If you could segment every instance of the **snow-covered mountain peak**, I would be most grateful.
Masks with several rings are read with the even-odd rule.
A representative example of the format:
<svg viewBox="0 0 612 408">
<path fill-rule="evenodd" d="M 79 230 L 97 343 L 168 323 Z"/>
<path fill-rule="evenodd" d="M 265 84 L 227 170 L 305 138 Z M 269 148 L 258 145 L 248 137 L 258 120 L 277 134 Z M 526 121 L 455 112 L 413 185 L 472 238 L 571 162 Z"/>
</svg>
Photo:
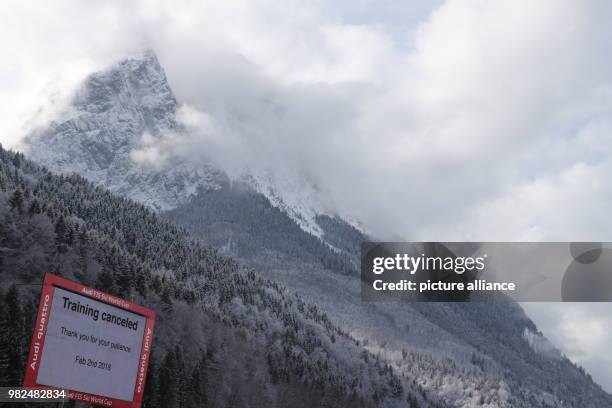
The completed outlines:
<svg viewBox="0 0 612 408">
<path fill-rule="evenodd" d="M 170 87 L 165 73 L 153 51 L 147 50 L 115 63 L 105 70 L 89 75 L 72 99 L 72 104 L 47 127 L 28 136 L 26 147 L 31 157 L 55 171 L 65 173 L 76 172 L 114 191 L 132 198 L 160 211 L 174 208 L 187 200 L 201 189 L 207 190 L 220 188 L 228 179 L 224 172 L 208 164 L 169 158 L 161 144 L 155 144 L 157 138 L 167 140 L 164 136 L 184 134 L 185 130 L 177 119 L 179 104 Z M 321 237 L 323 232 L 316 221 L 318 215 L 327 213 L 315 189 L 301 180 L 288 179 L 282 175 L 261 172 L 243 175 L 240 180 L 268 198 L 272 204 L 287 214 L 306 232 Z"/>
<path fill-rule="evenodd" d="M 157 210 L 169 209 L 188 197 L 200 188 L 216 188 L 219 172 L 204 165 L 196 169 L 180 162 L 162 169 L 143 165 L 134 161 L 132 152 L 142 147 L 143 141 L 160 138 L 167 132 L 180 132 L 181 128 L 176 119 L 177 101 L 169 85 L 164 71 L 154 53 L 146 51 L 112 65 L 108 69 L 89 75 L 73 97 L 72 104 L 44 129 L 35 131 L 27 137 L 26 151 L 36 160 L 57 172 L 67 173 L 76 172 L 111 190 L 142 202 Z"/>
<path fill-rule="evenodd" d="M 169 85 L 164 71 L 154 53 L 149 51 L 113 64 L 109 69 L 91 74 L 85 81 L 75 96 L 73 103 L 74 112 L 81 114 L 102 115 L 110 115 L 109 119 L 115 119 L 120 122 L 126 122 L 132 116 L 152 134 L 176 128 L 175 114 L 177 107 L 177 101 Z"/>
</svg>

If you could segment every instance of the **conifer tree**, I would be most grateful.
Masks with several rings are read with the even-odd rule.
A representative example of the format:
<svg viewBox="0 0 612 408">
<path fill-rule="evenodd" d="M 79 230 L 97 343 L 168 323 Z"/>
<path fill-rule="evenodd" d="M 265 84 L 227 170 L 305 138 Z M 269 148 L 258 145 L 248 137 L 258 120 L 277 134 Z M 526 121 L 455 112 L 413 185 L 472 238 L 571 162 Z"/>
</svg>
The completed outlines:
<svg viewBox="0 0 612 408">
<path fill-rule="evenodd" d="M 156 357 L 154 353 L 150 354 L 149 363 L 143 398 L 143 408 L 159 408 L 158 399 L 158 394 L 157 392 L 159 387 L 158 380 L 158 367 Z"/>
<path fill-rule="evenodd" d="M 102 270 L 98 276 L 96 284 L 96 288 L 116 296 L 119 295 L 119 290 L 116 284 L 115 278 L 113 274 L 105 264 L 102 265 Z"/>
<path fill-rule="evenodd" d="M 87 231 L 84 226 L 78 235 L 78 245 L 79 263 L 82 274 L 87 274 L 87 267 L 88 245 L 89 241 L 88 240 Z"/>
<path fill-rule="evenodd" d="M 207 390 L 207 362 L 205 353 L 202 353 L 201 357 L 192 372 L 188 388 L 186 403 L 186 408 L 207 407 L 208 405 Z"/>
<path fill-rule="evenodd" d="M 161 297 L 162 303 L 163 301 L 165 311 L 171 311 L 172 309 L 173 302 L 172 301 L 172 293 L 170 288 L 169 285 L 165 285 L 162 292 Z"/>
<path fill-rule="evenodd" d="M 177 383 L 177 402 L 179 407 L 183 408 L 185 404 L 185 400 L 188 384 L 186 374 L 186 367 L 181 347 L 178 345 L 176 345 L 174 351 L 176 363 L 177 373 L 176 371 L 177 377 L 176 379 Z"/>
<path fill-rule="evenodd" d="M 20 214 L 24 212 L 23 211 L 24 198 L 21 189 L 16 189 L 14 193 L 12 195 L 9 200 L 9 204 L 12 210 L 17 210 Z"/>
<path fill-rule="evenodd" d="M 142 269 L 143 268 L 139 268 L 136 273 L 135 286 L 136 289 L 140 295 L 145 296 L 146 296 L 147 293 L 146 278 Z"/>
<path fill-rule="evenodd" d="M 36 215 L 41 213 L 41 210 L 40 205 L 37 199 L 35 198 L 33 199 L 28 211 L 28 212 L 30 216 Z"/>
<path fill-rule="evenodd" d="M 173 350 L 169 350 L 166 354 L 161 364 L 159 371 L 159 387 L 157 391 L 159 396 L 159 406 L 166 408 L 179 408 L 178 383 L 177 379 L 178 375 L 177 363 L 175 354 Z"/>
<path fill-rule="evenodd" d="M 55 237 L 56 249 L 60 252 L 64 252 L 66 248 L 65 247 L 65 239 L 67 228 L 65 220 L 62 214 L 57 220 L 55 224 L 54 229 L 56 235 Z"/>
<path fill-rule="evenodd" d="M 15 386 L 20 383 L 23 372 L 24 355 L 23 338 L 25 337 L 24 318 L 17 287 L 13 284 L 2 298 L 2 313 L 0 316 L 0 383 L 4 386 Z"/>
</svg>

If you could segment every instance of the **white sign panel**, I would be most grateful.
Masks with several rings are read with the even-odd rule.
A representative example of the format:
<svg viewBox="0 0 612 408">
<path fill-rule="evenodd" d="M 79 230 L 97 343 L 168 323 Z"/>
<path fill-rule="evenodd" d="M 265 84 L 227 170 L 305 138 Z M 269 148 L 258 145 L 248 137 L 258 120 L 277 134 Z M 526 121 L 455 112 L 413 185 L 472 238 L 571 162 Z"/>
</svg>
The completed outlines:
<svg viewBox="0 0 612 408">
<path fill-rule="evenodd" d="M 107 396 L 118 400 L 131 401 L 134 393 L 146 321 L 146 317 L 113 306 L 60 288 L 55 288 L 51 308 L 43 354 L 37 378 L 37 384 Z"/>
</svg>

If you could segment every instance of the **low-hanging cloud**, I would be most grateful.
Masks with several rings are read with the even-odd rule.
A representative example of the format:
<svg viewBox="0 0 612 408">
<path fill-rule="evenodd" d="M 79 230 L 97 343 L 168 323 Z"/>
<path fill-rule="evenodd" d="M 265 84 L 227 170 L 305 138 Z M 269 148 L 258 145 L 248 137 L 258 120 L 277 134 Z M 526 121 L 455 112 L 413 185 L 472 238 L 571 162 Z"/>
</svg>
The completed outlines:
<svg viewBox="0 0 612 408">
<path fill-rule="evenodd" d="M 612 364 L 612 358 L 607 351 L 612 341 L 612 335 L 609 329 L 612 324 L 612 318 L 610 314 L 610 305 L 605 303 L 597 303 L 593 304 L 585 303 L 526 303 L 522 305 L 529 314 L 538 324 L 539 330 L 555 344 L 561 346 L 563 353 L 573 361 L 586 368 L 588 373 L 608 392 L 612 392 L 612 372 L 609 368 Z"/>
<path fill-rule="evenodd" d="M 601 146 L 608 141 L 610 100 L 609 45 L 605 21 L 610 9 L 598 2 L 513 3 L 450 1 L 438 8 L 414 30 L 413 38 L 394 38 L 378 27 L 356 26 L 330 21 L 311 7 L 289 5 L 283 18 L 247 7 L 226 20 L 234 29 L 219 43 L 202 39 L 204 51 L 191 55 L 161 45 L 159 53 L 177 93 L 194 108 L 213 118 L 223 138 L 201 137 L 200 149 L 234 171 L 261 166 L 311 180 L 339 212 L 361 220 L 372 233 L 385 236 L 398 235 L 412 239 L 606 239 L 610 231 L 600 221 L 611 198 L 605 182 L 610 157 Z M 586 204 L 580 197 L 595 197 Z M 158 41 L 175 41 L 171 35 Z"/>
<path fill-rule="evenodd" d="M 160 141 L 144 136 L 142 149 L 132 153 L 136 162 L 163 164 L 168 154 L 211 161 L 235 175 L 247 169 L 267 169 L 305 179 L 315 185 L 338 212 L 360 220 L 375 235 L 397 235 L 412 239 L 577 239 L 606 239 L 610 232 L 601 220 L 610 197 L 605 175 L 609 172 L 610 109 L 612 100 L 609 28 L 610 6 L 599 1 L 501 2 L 454 0 L 443 3 L 408 31 L 386 30 L 384 16 L 374 24 L 345 22 L 336 8 L 331 14 L 327 2 L 286 1 L 281 6 L 270 0 L 230 2 L 105 2 L 85 4 L 73 1 L 59 2 L 51 8 L 45 3 L 6 6 L 15 14 L 3 15 L 2 43 L 7 61 L 0 72 L 2 80 L 3 143 L 15 146 L 30 126 L 48 120 L 62 107 L 67 95 L 86 74 L 145 46 L 155 49 L 182 106 L 179 115 L 185 115 L 189 137 L 170 135 Z M 598 199 L 580 200 L 586 194 Z"/>
</svg>

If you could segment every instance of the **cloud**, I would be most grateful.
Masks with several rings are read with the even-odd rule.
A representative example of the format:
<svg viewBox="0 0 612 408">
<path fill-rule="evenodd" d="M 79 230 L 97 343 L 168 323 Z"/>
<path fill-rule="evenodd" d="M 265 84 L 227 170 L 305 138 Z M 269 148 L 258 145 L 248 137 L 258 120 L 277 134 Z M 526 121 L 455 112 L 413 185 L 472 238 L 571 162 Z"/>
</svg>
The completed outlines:
<svg viewBox="0 0 612 408">
<path fill-rule="evenodd" d="M 367 19 L 354 7 L 324 2 L 285 1 L 281 7 L 273 0 L 208 2 L 179 1 L 174 3 L 147 1 L 131 3 L 62 1 L 52 7 L 15 2 L 2 13 L 2 45 L 10 62 L 1 69 L 0 108 L 4 118 L 2 141 L 14 146 L 33 123 L 44 123 L 65 105 L 66 97 L 57 96 L 51 105 L 40 89 L 56 88 L 68 94 L 85 74 L 147 44 L 157 52 L 189 120 L 204 120 L 190 125 L 190 137 L 178 144 L 176 134 L 134 152 L 134 158 L 144 163 L 164 163 L 164 154 L 189 155 L 214 162 L 235 175 L 247 168 L 267 169 L 310 181 L 340 213 L 360 220 L 376 236 L 401 236 L 407 239 L 555 239 L 579 235 L 599 240 L 610 235 L 599 220 L 609 195 L 605 180 L 610 164 L 609 146 L 611 97 L 610 74 L 609 5 L 599 1 L 504 2 L 449 0 L 428 13 L 420 10 L 421 21 L 402 31 L 390 13 Z M 585 192 L 598 198 L 587 202 L 579 197 Z"/>
<path fill-rule="evenodd" d="M 523 306 L 541 330 L 554 344 L 558 345 L 563 353 L 573 361 L 583 366 L 604 389 L 612 392 L 612 373 L 610 369 L 612 362 L 609 351 L 612 340 L 612 335 L 609 329 L 612 325 L 611 305 L 604 303 L 593 304 L 583 303 L 524 303 Z"/>
<path fill-rule="evenodd" d="M 238 3 L 229 11 L 224 7 L 185 12 L 201 25 L 170 18 L 152 37 L 178 97 L 215 122 L 221 138 L 199 137 L 190 152 L 205 152 L 235 174 L 246 168 L 266 167 L 312 181 L 340 213 L 359 219 L 377 236 L 399 235 L 409 239 L 554 239 L 581 236 L 602 240 L 610 234 L 599 221 L 609 195 L 604 185 L 610 155 L 596 147 L 606 143 L 610 133 L 610 65 L 605 16 L 609 9 L 599 2 L 510 3 L 458 1 L 446 1 L 415 29 L 411 39 L 393 37 L 379 25 L 356 25 L 330 19 L 314 6 L 289 2 L 286 9 L 269 8 L 270 2 Z M 200 51 L 191 54 L 171 45 L 178 43 Z M 586 192 L 598 197 L 587 204 L 579 197 Z M 205 35 L 195 35 L 206 25 Z"/>
</svg>

